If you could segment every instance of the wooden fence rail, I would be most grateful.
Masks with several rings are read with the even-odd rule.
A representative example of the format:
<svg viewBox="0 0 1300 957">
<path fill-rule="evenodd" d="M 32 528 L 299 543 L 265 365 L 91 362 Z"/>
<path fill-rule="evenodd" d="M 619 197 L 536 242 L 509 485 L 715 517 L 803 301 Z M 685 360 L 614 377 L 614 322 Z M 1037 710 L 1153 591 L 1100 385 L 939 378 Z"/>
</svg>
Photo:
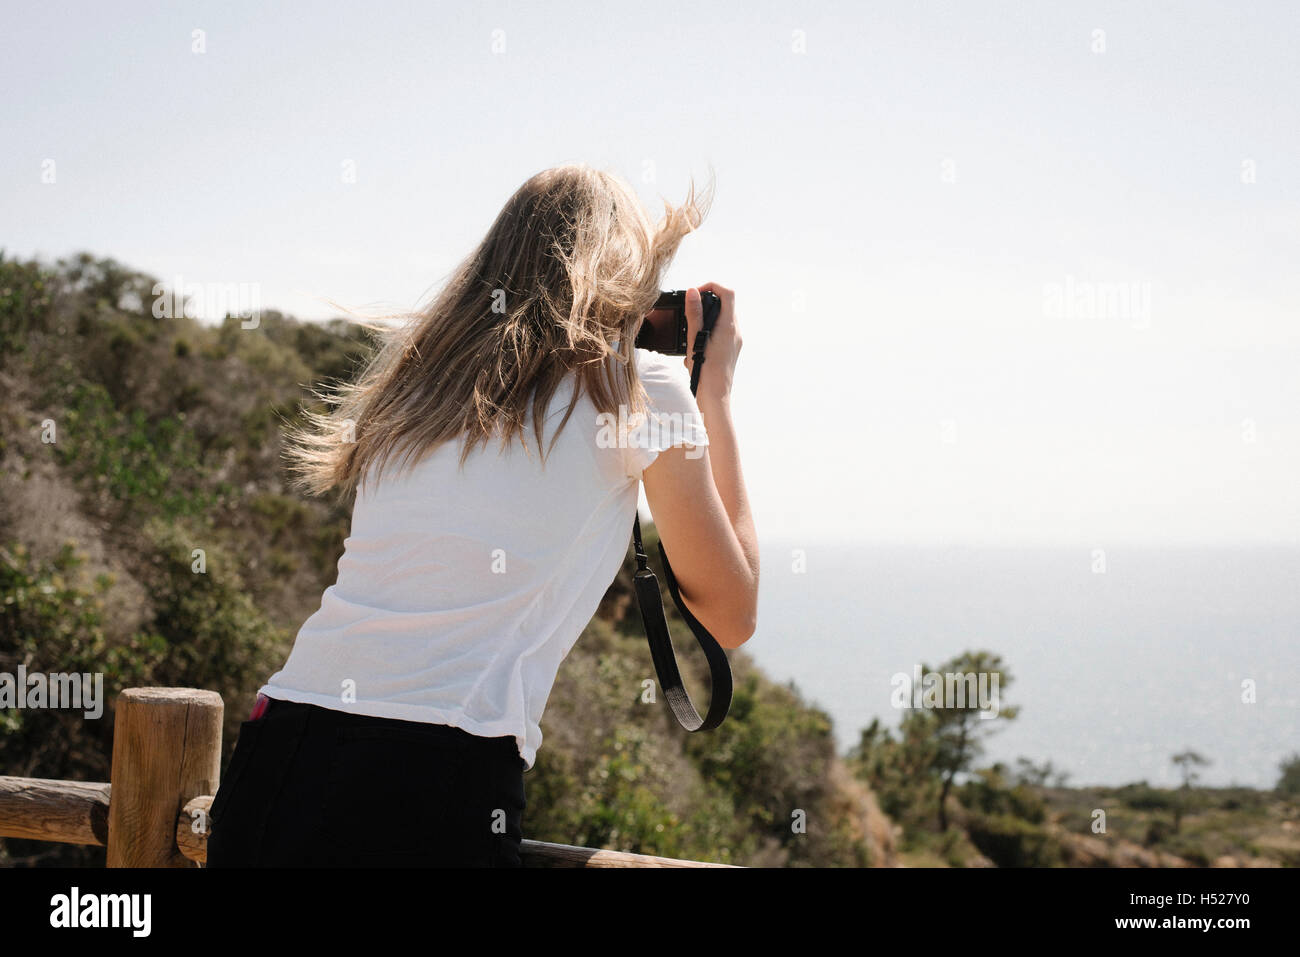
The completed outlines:
<svg viewBox="0 0 1300 957">
<path fill-rule="evenodd" d="M 207 812 L 218 786 L 224 707 L 219 694 L 199 689 L 139 688 L 122 691 L 116 704 L 111 784 L 0 776 L 0 837 L 6 837 L 107 847 L 108 867 L 193 867 L 206 861 Z M 523 840 L 520 853 L 525 867 L 718 867 L 722 865 Z"/>
</svg>

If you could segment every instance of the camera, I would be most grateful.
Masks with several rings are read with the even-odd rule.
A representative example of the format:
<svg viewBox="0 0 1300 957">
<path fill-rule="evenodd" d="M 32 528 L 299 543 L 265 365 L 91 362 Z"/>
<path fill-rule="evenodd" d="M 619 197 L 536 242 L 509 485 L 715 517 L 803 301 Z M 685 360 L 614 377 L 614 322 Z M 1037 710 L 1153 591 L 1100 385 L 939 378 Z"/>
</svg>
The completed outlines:
<svg viewBox="0 0 1300 957">
<path fill-rule="evenodd" d="M 686 290 L 662 292 L 651 312 L 646 315 L 637 333 L 635 347 L 671 355 L 685 356 L 688 352 L 686 309 Z M 711 332 L 720 312 L 721 302 L 717 295 L 709 291 L 700 291 L 703 314 L 702 330 Z"/>
</svg>

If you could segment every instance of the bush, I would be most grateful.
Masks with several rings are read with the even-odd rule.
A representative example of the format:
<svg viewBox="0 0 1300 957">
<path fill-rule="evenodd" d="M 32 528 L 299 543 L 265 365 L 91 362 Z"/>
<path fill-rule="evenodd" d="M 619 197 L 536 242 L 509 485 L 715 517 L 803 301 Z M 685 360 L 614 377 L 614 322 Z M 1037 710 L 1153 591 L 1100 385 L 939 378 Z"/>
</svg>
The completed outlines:
<svg viewBox="0 0 1300 957">
<path fill-rule="evenodd" d="M 12 673 L 21 662 L 30 673 L 103 674 L 103 715 L 98 719 L 86 719 L 81 711 L 44 710 L 39 712 L 17 709 L 0 712 L 0 763 L 10 775 L 105 780 L 109 777 L 110 705 L 123 688 L 146 683 L 164 649 L 140 636 L 115 644 L 104 631 L 104 596 L 112 586 L 111 578 L 104 575 L 89 583 L 82 571 L 85 560 L 72 543 L 66 543 L 50 562 L 36 562 L 21 544 L 0 548 L 0 669 Z M 100 746 L 85 748 L 87 735 Z"/>
<path fill-rule="evenodd" d="M 1044 828 L 1008 814 L 978 815 L 971 816 L 966 828 L 972 844 L 999 867 L 1034 867 L 1061 866 L 1064 860 L 1060 844 Z"/>
<path fill-rule="evenodd" d="M 275 625 L 258 609 L 240 576 L 238 563 L 231 554 L 212 541 L 203 545 L 205 570 L 196 573 L 193 549 L 205 539 L 183 526 L 154 521 L 147 526 L 145 533 L 154 546 L 148 578 L 155 609 L 148 632 L 166 651 L 153 670 L 153 680 L 161 685 L 195 687 L 218 691 L 226 702 L 227 746 L 233 749 L 234 733 L 252 701 L 254 692 L 279 665 L 290 636 Z"/>
<path fill-rule="evenodd" d="M 1127 785 L 1115 791 L 1115 798 L 1135 810 L 1175 810 L 1179 804 L 1179 798 L 1173 791 L 1151 788 L 1144 781 L 1136 784 Z"/>
<path fill-rule="evenodd" d="M 1036 789 L 1024 784 L 1006 787 L 999 767 L 978 771 L 976 777 L 959 788 L 957 794 L 963 806 L 983 814 L 1008 815 L 1024 820 L 1032 824 L 1041 824 L 1046 820 L 1047 806 Z"/>
<path fill-rule="evenodd" d="M 35 263 L 20 263 L 6 258 L 0 250 L 0 364 L 7 356 L 25 351 L 29 333 L 47 328 L 52 306 L 55 276 Z"/>
<path fill-rule="evenodd" d="M 1145 845 L 1149 847 L 1162 843 L 1170 838 L 1175 833 L 1172 824 L 1160 818 L 1150 820 L 1144 839 Z"/>
<path fill-rule="evenodd" d="M 1294 753 L 1280 763 L 1279 768 L 1281 775 L 1275 787 L 1279 793 L 1294 796 L 1300 796 L 1300 753 Z"/>
<path fill-rule="evenodd" d="M 138 513 L 155 513 L 167 519 L 205 515 L 215 502 L 215 495 L 206 488 L 206 476 L 193 438 L 180 419 L 170 416 L 151 419 L 142 411 L 120 412 L 104 387 L 95 384 L 77 383 L 60 390 L 65 409 L 56 419 L 58 430 L 55 446 L 60 460 L 79 479 L 91 481 L 121 507 Z"/>
</svg>

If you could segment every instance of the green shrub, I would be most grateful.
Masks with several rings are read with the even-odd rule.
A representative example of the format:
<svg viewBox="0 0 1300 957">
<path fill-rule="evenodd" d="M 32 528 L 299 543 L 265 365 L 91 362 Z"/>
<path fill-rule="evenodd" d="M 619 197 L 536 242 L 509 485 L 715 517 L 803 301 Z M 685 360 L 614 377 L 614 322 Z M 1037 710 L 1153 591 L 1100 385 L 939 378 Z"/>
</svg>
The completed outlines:
<svg viewBox="0 0 1300 957">
<path fill-rule="evenodd" d="M 0 250 L 0 365 L 11 354 L 15 355 L 26 350 L 28 337 L 32 332 L 48 328 L 52 305 L 55 276 L 36 263 L 21 263 L 8 258 Z"/>
<path fill-rule="evenodd" d="M 1136 810 L 1173 810 L 1178 806 L 1179 798 L 1172 790 L 1150 788 L 1144 781 L 1119 788 L 1114 792 L 1116 799 Z"/>
<path fill-rule="evenodd" d="M 120 412 L 103 386 L 87 383 L 72 383 L 59 390 L 65 406 L 57 418 L 58 432 L 55 447 L 60 460 L 74 475 L 103 490 L 123 508 L 138 513 L 154 513 L 168 519 L 203 516 L 215 501 L 215 495 L 206 486 L 206 477 L 194 440 L 182 421 L 173 415 L 151 419 L 142 411 Z"/>
<path fill-rule="evenodd" d="M 1024 784 L 1007 787 L 1000 767 L 980 770 L 972 780 L 957 789 L 959 801 L 967 808 L 985 814 L 1011 815 L 1033 824 L 1042 824 L 1046 818 L 1047 805 L 1037 790 Z"/>
<path fill-rule="evenodd" d="M 140 636 L 114 643 L 104 630 L 104 600 L 113 583 L 109 576 L 99 575 L 92 583 L 83 572 L 85 560 L 72 543 L 65 543 L 53 559 L 37 563 L 21 543 L 0 548 L 0 669 L 12 673 L 20 662 L 31 672 L 103 674 L 104 715 L 99 719 L 85 719 L 82 712 L 7 710 L 0 712 L 0 763 L 10 775 L 106 780 L 108 775 L 109 707 L 122 688 L 149 683 L 153 668 L 164 652 L 158 644 Z M 87 736 L 100 744 L 100 749 L 84 748 Z"/>
<path fill-rule="evenodd" d="M 1280 776 L 1275 788 L 1280 793 L 1293 796 L 1300 796 L 1300 753 L 1294 753 L 1279 764 Z"/>
<path fill-rule="evenodd" d="M 967 821 L 966 829 L 971 841 L 979 851 L 1000 867 L 1036 867 L 1059 866 L 1064 862 L 1059 842 L 1042 827 L 1008 814 L 975 814 Z"/>
</svg>

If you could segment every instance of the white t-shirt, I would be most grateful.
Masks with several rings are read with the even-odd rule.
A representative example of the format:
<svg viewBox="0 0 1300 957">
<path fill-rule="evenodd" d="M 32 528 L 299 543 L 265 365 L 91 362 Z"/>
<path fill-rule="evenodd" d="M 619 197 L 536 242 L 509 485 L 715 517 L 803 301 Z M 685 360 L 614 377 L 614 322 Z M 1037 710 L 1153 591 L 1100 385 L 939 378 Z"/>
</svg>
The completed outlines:
<svg viewBox="0 0 1300 957">
<path fill-rule="evenodd" d="M 709 444 L 682 358 L 637 349 L 634 358 L 651 406 L 647 418 L 600 416 L 584 393 L 542 467 L 528 417 L 531 457 L 514 441 L 502 452 L 498 440 L 476 448 L 459 471 L 460 441 L 445 443 L 406 472 L 392 466 L 357 495 L 336 583 L 324 591 L 320 609 L 304 623 L 285 665 L 259 690 L 267 696 L 361 714 L 457 726 L 478 736 L 514 736 L 527 767 L 532 768 L 542 737 L 539 724 L 560 664 L 594 614 L 627 554 L 642 471 L 666 448 Z M 573 393 L 571 376 L 551 399 L 542 443 L 547 447 Z"/>
</svg>

